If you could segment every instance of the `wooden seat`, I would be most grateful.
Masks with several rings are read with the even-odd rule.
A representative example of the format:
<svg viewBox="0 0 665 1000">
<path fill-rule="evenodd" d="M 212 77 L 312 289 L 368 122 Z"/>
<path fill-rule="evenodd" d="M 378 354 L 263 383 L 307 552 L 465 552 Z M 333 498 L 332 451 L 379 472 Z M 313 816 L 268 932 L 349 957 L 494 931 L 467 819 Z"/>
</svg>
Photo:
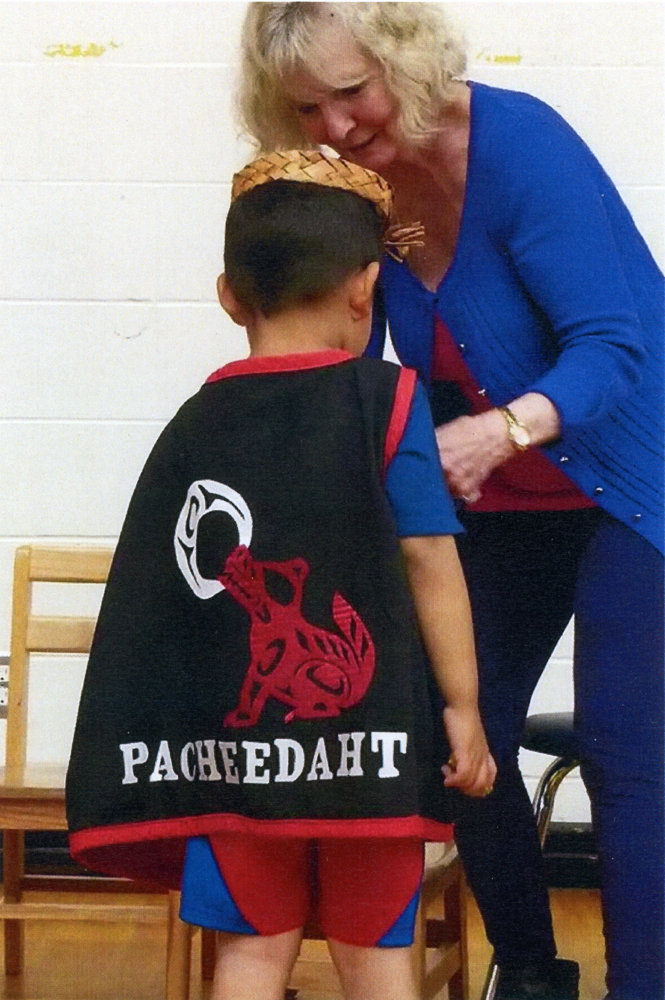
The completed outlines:
<svg viewBox="0 0 665 1000">
<path fill-rule="evenodd" d="M 29 760 L 28 719 L 29 672 L 32 654 L 52 654 L 54 670 L 67 654 L 87 654 L 90 648 L 96 617 L 32 613 L 35 584 L 105 584 L 113 552 L 110 548 L 20 546 L 15 554 L 7 715 L 5 766 L 0 771 L 0 827 L 3 833 L 3 891 L 0 900 L 0 917 L 4 924 L 5 974 L 17 975 L 24 966 L 24 929 L 26 921 L 51 919 L 158 922 L 168 925 L 169 906 L 175 914 L 176 894 L 154 893 L 154 902 L 137 904 L 130 896 L 136 885 L 121 879 L 102 879 L 89 876 L 37 876 L 26 874 L 24 860 L 24 831 L 66 831 L 65 790 L 66 762 L 42 764 Z M 86 893 L 69 902 L 48 902 L 48 894 L 40 893 L 38 902 L 24 894 L 30 889 L 94 888 L 129 893 L 119 906 L 117 895 L 106 904 L 96 892 L 86 903 Z M 62 603 L 63 591 L 61 586 L 45 588 L 39 599 L 51 607 Z M 167 973 L 167 994 L 169 1000 L 181 998 L 172 972 Z M 53 708 L 57 713 L 59 688 L 57 676 L 52 680 Z M 179 962 L 171 963 L 170 934 L 166 966 L 177 968 Z"/>
<path fill-rule="evenodd" d="M 466 889 L 461 863 L 454 845 L 427 844 L 425 873 L 421 903 L 417 917 L 415 938 L 412 952 L 415 972 L 422 1000 L 439 1000 L 446 985 L 448 989 L 448 1000 L 468 1000 L 468 965 L 466 911 L 465 903 Z M 341 996 L 339 983 L 318 928 L 313 924 L 305 928 L 305 936 L 298 961 L 295 967 L 287 996 L 291 1000 L 297 1000 L 300 990 L 315 993 L 317 997 L 339 1000 Z M 174 951 L 173 960 L 180 970 L 173 975 L 180 983 L 183 998 L 188 997 L 190 951 L 193 929 L 179 921 L 170 933 L 178 940 L 178 954 Z M 203 976 L 211 977 L 214 963 L 214 933 L 203 930 Z"/>
</svg>

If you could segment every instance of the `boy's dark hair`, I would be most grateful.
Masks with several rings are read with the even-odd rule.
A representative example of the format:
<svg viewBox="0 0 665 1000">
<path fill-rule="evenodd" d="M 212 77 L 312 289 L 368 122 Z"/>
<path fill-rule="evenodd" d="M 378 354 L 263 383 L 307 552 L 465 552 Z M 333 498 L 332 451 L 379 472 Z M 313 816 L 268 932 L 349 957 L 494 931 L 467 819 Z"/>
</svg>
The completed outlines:
<svg viewBox="0 0 665 1000">
<path fill-rule="evenodd" d="M 225 275 L 238 301 L 244 306 L 268 316 L 296 303 L 321 296 L 331 291 L 351 274 L 380 259 L 383 251 L 384 223 L 372 202 L 356 193 L 313 183 L 282 180 L 275 180 L 257 186 L 239 196 L 231 205 L 226 224 L 224 255 Z"/>
</svg>

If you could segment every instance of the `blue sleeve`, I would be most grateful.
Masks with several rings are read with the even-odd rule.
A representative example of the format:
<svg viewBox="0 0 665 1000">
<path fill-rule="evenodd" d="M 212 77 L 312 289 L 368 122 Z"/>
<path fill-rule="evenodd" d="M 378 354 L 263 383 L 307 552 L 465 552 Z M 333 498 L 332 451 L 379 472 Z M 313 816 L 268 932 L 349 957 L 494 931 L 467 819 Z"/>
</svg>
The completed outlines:
<svg viewBox="0 0 665 1000">
<path fill-rule="evenodd" d="M 532 113 L 505 122 L 500 137 L 494 133 L 494 146 L 500 142 L 501 154 L 493 157 L 497 172 L 489 182 L 496 211 L 502 219 L 503 237 L 520 281 L 550 321 L 559 352 L 556 363 L 528 388 L 546 395 L 558 409 L 564 426 L 581 426 L 602 417 L 638 385 L 644 352 L 644 333 L 628 283 L 615 226 L 626 211 L 613 184 L 579 136 L 554 111 L 533 100 Z"/>
<path fill-rule="evenodd" d="M 422 386 L 418 382 L 406 428 L 397 452 L 387 470 L 385 489 L 395 518 L 399 537 L 458 534 L 463 530 L 456 516 L 454 502 L 446 485 L 440 463 L 433 424 L 426 394 Z"/>
</svg>

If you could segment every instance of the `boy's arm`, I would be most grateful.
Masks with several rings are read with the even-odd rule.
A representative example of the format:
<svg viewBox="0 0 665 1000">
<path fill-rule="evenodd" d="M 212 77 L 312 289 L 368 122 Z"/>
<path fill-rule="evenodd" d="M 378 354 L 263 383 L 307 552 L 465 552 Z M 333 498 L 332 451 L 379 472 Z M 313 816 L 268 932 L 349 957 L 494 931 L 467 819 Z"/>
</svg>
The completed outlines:
<svg viewBox="0 0 665 1000">
<path fill-rule="evenodd" d="M 487 795 L 493 786 L 496 768 L 488 748 L 478 709 L 478 689 L 475 651 L 470 608 L 466 586 L 453 537 L 449 535 L 404 537 L 400 540 L 407 574 L 425 647 L 438 685 L 445 700 L 444 723 L 452 752 L 450 762 L 443 768 L 446 786 L 457 787 L 466 794 L 480 796 Z"/>
</svg>

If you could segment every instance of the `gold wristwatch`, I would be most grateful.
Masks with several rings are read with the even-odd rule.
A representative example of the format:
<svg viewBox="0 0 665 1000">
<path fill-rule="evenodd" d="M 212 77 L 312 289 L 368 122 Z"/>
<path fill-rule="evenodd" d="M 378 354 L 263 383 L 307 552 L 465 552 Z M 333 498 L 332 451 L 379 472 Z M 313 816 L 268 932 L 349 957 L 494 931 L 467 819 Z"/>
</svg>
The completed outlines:
<svg viewBox="0 0 665 1000">
<path fill-rule="evenodd" d="M 531 444 L 531 436 L 528 429 L 513 413 L 508 406 L 502 406 L 498 408 L 505 420 L 507 425 L 508 436 L 515 449 L 521 452 L 527 451 Z"/>
</svg>

